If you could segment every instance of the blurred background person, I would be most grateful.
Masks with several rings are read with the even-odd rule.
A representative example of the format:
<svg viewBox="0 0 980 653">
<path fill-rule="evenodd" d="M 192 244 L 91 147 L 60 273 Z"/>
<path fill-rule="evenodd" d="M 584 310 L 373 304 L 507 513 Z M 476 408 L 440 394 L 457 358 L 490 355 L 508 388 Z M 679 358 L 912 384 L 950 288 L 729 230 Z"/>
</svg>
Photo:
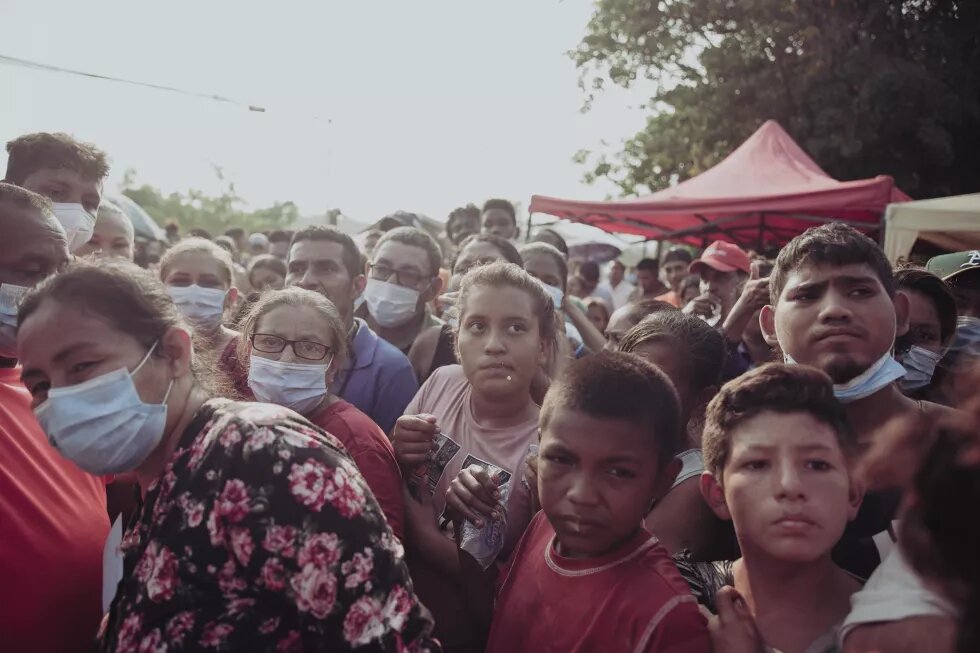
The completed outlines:
<svg viewBox="0 0 980 653">
<path fill-rule="evenodd" d="M 91 240 L 76 249 L 75 254 L 81 256 L 92 254 L 101 254 L 133 261 L 135 251 L 135 235 L 133 226 L 129 217 L 114 204 L 107 200 L 100 205 Z"/>
</svg>

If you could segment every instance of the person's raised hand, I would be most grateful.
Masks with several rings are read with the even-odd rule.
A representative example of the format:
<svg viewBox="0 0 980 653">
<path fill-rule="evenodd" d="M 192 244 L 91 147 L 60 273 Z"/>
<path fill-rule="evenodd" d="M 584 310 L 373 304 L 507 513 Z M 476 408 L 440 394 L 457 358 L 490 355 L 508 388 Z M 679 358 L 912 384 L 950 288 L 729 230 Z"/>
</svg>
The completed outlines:
<svg viewBox="0 0 980 653">
<path fill-rule="evenodd" d="M 766 653 L 766 646 L 744 600 L 733 587 L 724 586 L 716 593 L 715 602 L 718 613 L 716 617 L 710 620 L 708 626 L 714 653 Z"/>
<path fill-rule="evenodd" d="M 427 461 L 430 454 L 435 446 L 434 439 L 439 430 L 436 417 L 429 414 L 419 414 L 417 415 L 404 415 L 397 420 L 393 429 L 391 437 L 397 460 L 403 468 L 413 469 Z"/>
<path fill-rule="evenodd" d="M 689 302 L 682 310 L 684 313 L 709 318 L 714 315 L 715 309 L 721 304 L 714 298 L 707 294 L 702 294 Z"/>
<path fill-rule="evenodd" d="M 470 467 L 462 469 L 450 485 L 446 497 L 446 510 L 448 515 L 454 518 L 460 516 L 472 522 L 478 527 L 482 527 L 487 519 L 495 519 L 500 516 L 502 508 L 499 502 L 500 492 L 496 482 L 490 476 L 484 468 L 478 465 L 471 465 Z"/>
</svg>

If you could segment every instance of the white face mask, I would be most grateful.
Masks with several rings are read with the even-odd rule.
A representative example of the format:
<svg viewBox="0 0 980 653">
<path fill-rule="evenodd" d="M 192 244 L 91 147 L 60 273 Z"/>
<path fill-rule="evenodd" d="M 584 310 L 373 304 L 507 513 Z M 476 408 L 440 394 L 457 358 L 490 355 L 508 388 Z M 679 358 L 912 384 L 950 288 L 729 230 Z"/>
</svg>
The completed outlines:
<svg viewBox="0 0 980 653">
<path fill-rule="evenodd" d="M 161 404 L 149 404 L 142 401 L 132 379 L 151 356 L 155 348 L 156 343 L 132 372 L 124 367 L 73 386 L 49 389 L 47 400 L 33 411 L 51 444 L 66 458 L 93 475 L 115 474 L 134 470 L 147 459 L 162 439 L 165 430 L 167 410 L 166 403 L 174 383 L 172 378 Z"/>
<path fill-rule="evenodd" d="M 368 279 L 363 295 L 367 304 L 370 314 L 379 325 L 389 328 L 399 326 L 409 321 L 416 313 L 420 295 L 419 291 L 376 279 Z"/>
<path fill-rule="evenodd" d="M 315 409 L 327 394 L 326 376 L 333 359 L 333 355 L 325 364 L 312 364 L 286 363 L 258 357 L 253 353 L 250 357 L 248 384 L 258 401 L 283 405 L 305 416 Z"/>
<path fill-rule="evenodd" d="M 96 216 L 89 213 L 80 203 L 62 203 L 54 202 L 52 205 L 54 214 L 65 230 L 67 237 L 69 251 L 73 252 L 90 240 L 93 234 Z"/>
<path fill-rule="evenodd" d="M 0 284 L 0 358 L 16 358 L 16 335 L 18 323 L 17 318 L 19 301 L 29 288 L 12 284 Z"/>
<path fill-rule="evenodd" d="M 913 346 L 898 359 L 907 372 L 899 384 L 904 392 L 912 392 L 928 385 L 931 381 L 936 367 L 943 356 L 918 346 Z"/>
<path fill-rule="evenodd" d="M 222 289 L 201 287 L 195 284 L 188 286 L 167 286 L 167 290 L 181 314 L 197 329 L 208 331 L 215 330 L 221 325 L 227 291 Z"/>
</svg>

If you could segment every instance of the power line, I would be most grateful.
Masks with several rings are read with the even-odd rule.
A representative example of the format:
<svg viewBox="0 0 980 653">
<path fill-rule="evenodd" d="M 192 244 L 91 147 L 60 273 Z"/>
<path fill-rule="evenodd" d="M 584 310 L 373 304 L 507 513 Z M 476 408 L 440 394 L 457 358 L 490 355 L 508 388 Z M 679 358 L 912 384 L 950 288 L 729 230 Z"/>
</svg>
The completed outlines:
<svg viewBox="0 0 980 653">
<path fill-rule="evenodd" d="M 253 105 L 215 94 L 210 94 L 191 91 L 174 87 L 92 73 L 21 59 L 0 54 L 0 64 L 72 75 L 114 82 L 147 88 L 215 101 L 245 108 L 251 112 L 266 113 L 266 108 Z"/>
</svg>

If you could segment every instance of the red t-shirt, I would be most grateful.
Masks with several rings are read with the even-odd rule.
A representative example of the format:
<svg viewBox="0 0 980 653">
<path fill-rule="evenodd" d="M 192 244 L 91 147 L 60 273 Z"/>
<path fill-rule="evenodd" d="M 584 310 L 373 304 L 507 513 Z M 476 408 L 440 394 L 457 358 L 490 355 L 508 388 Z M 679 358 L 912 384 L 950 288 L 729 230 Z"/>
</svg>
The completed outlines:
<svg viewBox="0 0 980 653">
<path fill-rule="evenodd" d="M 383 511 L 390 527 L 399 539 L 404 539 L 405 507 L 402 479 L 391 442 L 377 424 L 353 405 L 343 400 L 337 400 L 309 418 L 311 422 L 333 435 L 343 444 L 361 472 Z"/>
<path fill-rule="evenodd" d="M 106 509 L 106 493 L 103 481 L 84 472 L 52 448 L 30 409 L 31 396 L 21 382 L 19 368 L 0 368 L 0 607 L 0 650 L 22 653 L 75 653 L 91 649 L 101 617 L 102 554 L 109 527 Z"/>
<path fill-rule="evenodd" d="M 675 653 L 710 653 L 711 647 L 705 619 L 700 613 L 695 600 L 667 553 L 650 533 L 643 531 L 617 551 L 602 558 L 580 559 L 563 558 L 554 549 L 555 532 L 542 511 L 532 521 L 513 556 L 513 562 L 499 590 L 486 653 L 507 653 L 518 650 L 533 651 L 650 653 L 660 651 Z"/>
</svg>

